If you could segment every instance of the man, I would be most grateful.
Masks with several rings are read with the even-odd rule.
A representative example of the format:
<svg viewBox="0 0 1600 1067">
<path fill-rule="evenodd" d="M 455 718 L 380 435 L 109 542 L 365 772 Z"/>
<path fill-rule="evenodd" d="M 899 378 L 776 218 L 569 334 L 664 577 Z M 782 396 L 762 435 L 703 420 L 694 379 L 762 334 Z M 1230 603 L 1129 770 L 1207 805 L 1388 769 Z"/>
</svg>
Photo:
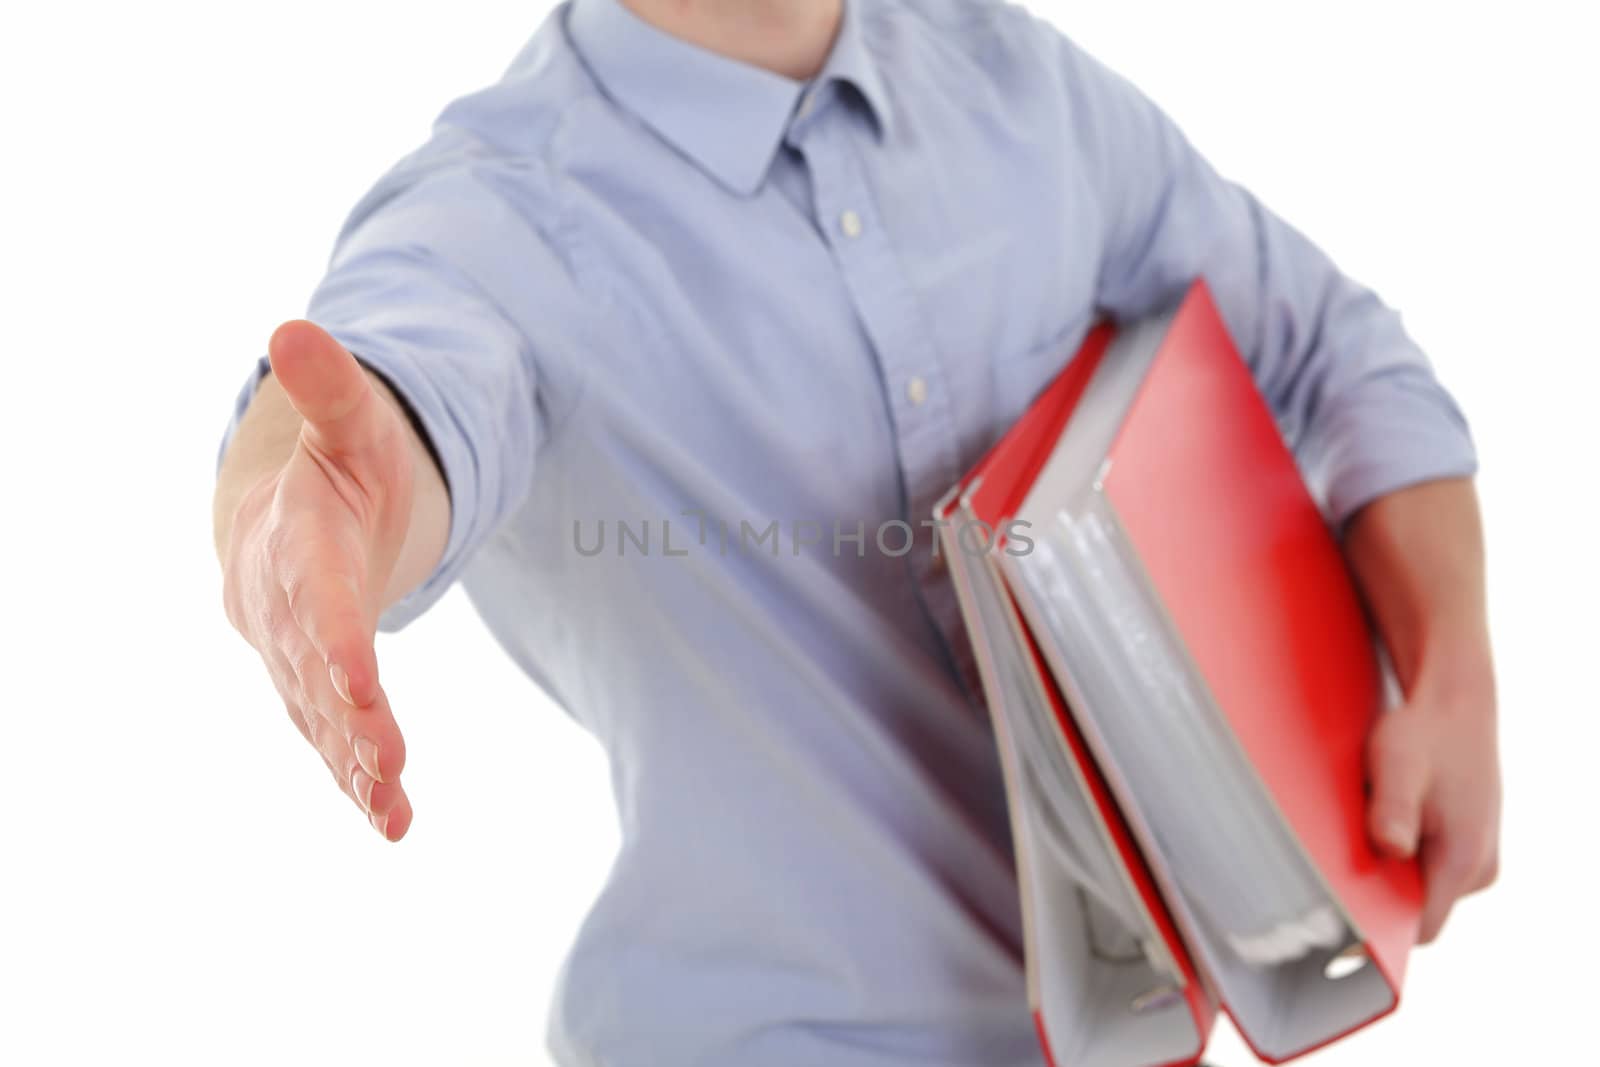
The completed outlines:
<svg viewBox="0 0 1600 1067">
<path fill-rule="evenodd" d="M 552 15 L 496 85 L 450 104 L 429 141 L 386 174 L 352 212 L 307 317 L 281 326 L 241 397 L 216 488 L 216 532 L 230 620 L 260 652 L 292 718 L 378 832 L 397 841 L 413 819 L 401 781 L 405 752 L 373 655 L 374 630 L 405 626 L 458 578 L 512 658 L 607 746 L 622 825 L 621 853 L 566 965 L 549 1041 L 563 1064 L 1038 1064 L 1020 971 L 1018 907 L 998 765 L 951 587 L 924 526 L 909 553 L 875 533 L 898 519 L 913 525 L 1062 366 L 1098 314 L 1132 319 L 1167 305 L 1203 274 L 1334 524 L 1395 660 L 1407 703 L 1384 719 L 1371 744 L 1371 833 L 1386 850 L 1423 857 L 1428 887 L 1424 937 L 1436 936 L 1455 900 L 1495 877 L 1498 804 L 1495 718 L 1471 443 L 1462 417 L 1390 310 L 1242 190 L 1220 178 L 1141 94 L 1019 8 L 971 0 L 575 0 Z"/>
</svg>

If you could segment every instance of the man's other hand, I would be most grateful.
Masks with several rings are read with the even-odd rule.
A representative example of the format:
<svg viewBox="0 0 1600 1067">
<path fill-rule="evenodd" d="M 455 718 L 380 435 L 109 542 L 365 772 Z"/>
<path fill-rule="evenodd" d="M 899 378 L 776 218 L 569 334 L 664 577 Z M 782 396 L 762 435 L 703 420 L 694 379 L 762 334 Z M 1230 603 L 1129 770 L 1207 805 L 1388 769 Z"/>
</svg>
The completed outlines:
<svg viewBox="0 0 1600 1067">
<path fill-rule="evenodd" d="M 1369 835 L 1381 851 L 1402 858 L 1419 857 L 1427 887 L 1420 941 L 1435 939 L 1459 898 L 1487 887 L 1498 877 L 1501 797 L 1495 683 L 1485 604 L 1483 535 L 1475 491 L 1469 479 L 1457 478 L 1424 483 L 1383 496 L 1366 507 L 1351 521 L 1344 545 L 1383 635 L 1407 700 L 1380 718 L 1368 742 Z"/>
<path fill-rule="evenodd" d="M 1496 737 L 1496 717 L 1492 687 L 1484 683 L 1455 685 L 1424 678 L 1406 703 L 1383 716 L 1370 738 L 1368 760 L 1372 789 L 1369 811 L 1370 834 L 1381 849 L 1404 859 L 1419 854 L 1427 887 L 1420 938 L 1425 944 L 1437 937 L 1458 898 L 1489 887 L 1498 876 L 1501 789 Z"/>
</svg>

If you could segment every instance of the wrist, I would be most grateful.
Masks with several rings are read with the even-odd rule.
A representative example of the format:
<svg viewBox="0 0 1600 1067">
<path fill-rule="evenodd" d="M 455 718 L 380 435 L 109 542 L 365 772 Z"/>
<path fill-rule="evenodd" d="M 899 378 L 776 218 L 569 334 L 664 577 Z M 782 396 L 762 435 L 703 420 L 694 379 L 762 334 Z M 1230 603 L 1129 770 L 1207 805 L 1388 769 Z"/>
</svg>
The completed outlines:
<svg viewBox="0 0 1600 1067">
<path fill-rule="evenodd" d="M 1453 626 L 1431 635 L 1423 648 L 1416 675 L 1413 696 L 1417 704 L 1451 715 L 1494 716 L 1496 706 L 1496 680 L 1486 628 Z"/>
</svg>

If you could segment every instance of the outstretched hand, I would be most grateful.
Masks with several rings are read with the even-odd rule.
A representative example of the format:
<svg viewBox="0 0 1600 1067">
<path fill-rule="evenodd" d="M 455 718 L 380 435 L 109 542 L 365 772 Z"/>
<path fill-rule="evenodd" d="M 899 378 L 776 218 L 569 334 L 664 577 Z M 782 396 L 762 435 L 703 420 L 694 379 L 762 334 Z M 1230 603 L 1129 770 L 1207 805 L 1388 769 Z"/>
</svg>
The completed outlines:
<svg viewBox="0 0 1600 1067">
<path fill-rule="evenodd" d="M 377 621 L 406 536 L 411 513 L 415 460 L 405 419 L 348 351 L 318 326 L 297 319 L 280 326 L 268 343 L 272 374 L 260 388 L 279 389 L 304 420 L 286 462 L 242 493 L 223 552 L 225 608 L 232 624 L 260 654 L 294 724 L 317 751 L 340 787 L 388 840 L 399 840 L 412 822 L 412 809 L 399 779 L 405 760 L 405 744 L 379 680 L 374 644 Z"/>
</svg>

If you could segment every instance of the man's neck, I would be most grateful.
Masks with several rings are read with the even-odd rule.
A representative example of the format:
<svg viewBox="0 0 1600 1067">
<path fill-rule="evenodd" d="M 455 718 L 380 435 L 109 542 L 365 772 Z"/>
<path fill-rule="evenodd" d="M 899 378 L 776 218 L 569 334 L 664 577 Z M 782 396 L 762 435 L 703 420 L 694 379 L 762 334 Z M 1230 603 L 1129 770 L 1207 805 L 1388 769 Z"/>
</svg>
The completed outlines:
<svg viewBox="0 0 1600 1067">
<path fill-rule="evenodd" d="M 639 17 L 667 33 L 712 52 L 798 80 L 810 79 L 821 69 L 829 53 L 841 19 L 843 0 L 622 0 Z"/>
</svg>

